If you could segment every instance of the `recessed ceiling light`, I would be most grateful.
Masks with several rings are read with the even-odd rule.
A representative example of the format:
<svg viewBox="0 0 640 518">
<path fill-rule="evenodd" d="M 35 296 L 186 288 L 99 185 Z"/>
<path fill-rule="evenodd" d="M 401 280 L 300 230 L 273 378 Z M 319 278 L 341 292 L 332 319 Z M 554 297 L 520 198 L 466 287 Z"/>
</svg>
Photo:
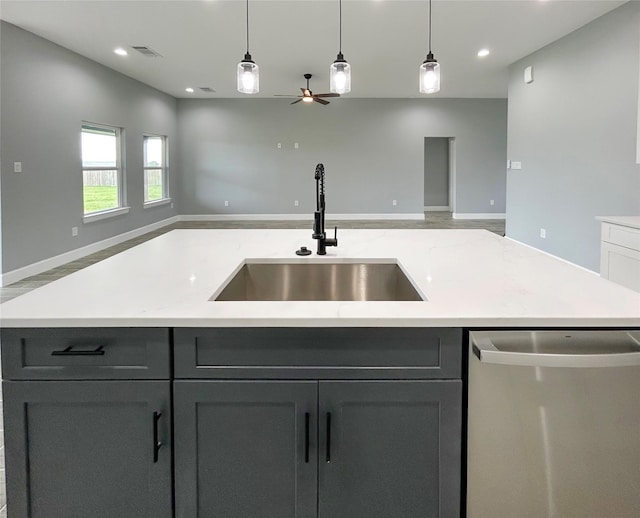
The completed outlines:
<svg viewBox="0 0 640 518">
<path fill-rule="evenodd" d="M 116 48 L 114 51 L 114 53 L 121 56 L 125 56 L 129 54 L 128 53 L 125 49 L 121 48 Z"/>
<path fill-rule="evenodd" d="M 490 53 L 491 52 L 487 49 L 482 49 L 477 52 L 477 56 L 480 57 L 485 57 L 489 55 Z"/>
<path fill-rule="evenodd" d="M 190 87 L 189 87 L 184 90 L 189 93 L 194 93 L 194 89 Z"/>
</svg>

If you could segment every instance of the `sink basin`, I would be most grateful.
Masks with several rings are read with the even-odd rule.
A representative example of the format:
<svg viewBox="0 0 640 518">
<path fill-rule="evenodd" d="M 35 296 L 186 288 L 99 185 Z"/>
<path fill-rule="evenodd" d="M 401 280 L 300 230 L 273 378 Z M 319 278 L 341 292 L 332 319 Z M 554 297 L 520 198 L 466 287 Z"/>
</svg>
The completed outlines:
<svg viewBox="0 0 640 518">
<path fill-rule="evenodd" d="M 215 301 L 420 301 L 424 300 L 396 262 L 310 263 L 284 263 L 246 262 L 224 287 L 221 292 L 209 299 Z"/>
</svg>

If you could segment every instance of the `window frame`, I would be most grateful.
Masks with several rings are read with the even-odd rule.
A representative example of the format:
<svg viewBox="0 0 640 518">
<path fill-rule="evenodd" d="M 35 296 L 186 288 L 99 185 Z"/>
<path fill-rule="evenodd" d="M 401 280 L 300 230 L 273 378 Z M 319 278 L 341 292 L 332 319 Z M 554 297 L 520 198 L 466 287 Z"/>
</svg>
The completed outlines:
<svg viewBox="0 0 640 518">
<path fill-rule="evenodd" d="M 81 126 L 80 152 L 83 194 L 82 198 L 83 202 L 83 222 L 87 223 L 125 214 L 129 212 L 129 208 L 126 204 L 125 170 L 123 157 L 124 153 L 124 128 L 100 123 L 96 123 L 88 121 L 82 121 Z M 84 212 L 84 175 L 85 171 L 99 171 L 110 170 L 109 168 L 101 167 L 85 167 L 83 162 L 82 143 L 82 138 L 85 128 L 91 128 L 100 129 L 114 133 L 116 138 L 116 162 L 115 166 L 116 174 L 117 200 L 118 205 L 114 208 L 107 209 L 90 212 Z"/>
<path fill-rule="evenodd" d="M 143 135 L 142 145 L 143 149 L 143 162 L 142 166 L 143 172 L 143 204 L 144 208 L 154 207 L 167 204 L 171 202 L 169 187 L 169 157 L 168 144 L 169 140 L 167 135 L 145 132 Z M 161 139 L 162 145 L 162 153 L 163 161 L 161 166 L 145 166 L 145 142 L 147 138 L 157 138 Z M 162 188 L 162 196 L 160 199 L 146 200 L 147 191 L 146 184 L 146 174 L 147 170 L 157 170 L 161 168 Z"/>
</svg>

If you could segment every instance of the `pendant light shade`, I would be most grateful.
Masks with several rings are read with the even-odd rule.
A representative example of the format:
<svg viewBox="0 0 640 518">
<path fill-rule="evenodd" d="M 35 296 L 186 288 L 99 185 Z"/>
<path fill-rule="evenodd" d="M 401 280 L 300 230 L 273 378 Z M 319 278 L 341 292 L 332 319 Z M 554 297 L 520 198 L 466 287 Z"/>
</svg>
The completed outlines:
<svg viewBox="0 0 640 518">
<path fill-rule="evenodd" d="M 431 0 L 429 0 L 429 31 L 428 35 L 429 41 L 429 51 L 425 60 L 421 65 L 419 69 L 419 89 L 420 93 L 430 94 L 438 92 L 440 89 L 440 65 L 435 58 L 431 49 L 431 23 L 432 19 L 431 12 Z"/>
<path fill-rule="evenodd" d="M 425 60 L 420 67 L 419 83 L 420 87 L 419 89 L 420 93 L 424 93 L 428 94 L 438 92 L 440 89 L 440 65 L 434 58 L 432 53 L 430 52 Z"/>
<path fill-rule="evenodd" d="M 249 17 L 248 0 L 246 0 L 246 28 L 247 50 L 243 60 L 238 64 L 237 71 L 237 89 L 240 93 L 251 94 L 259 93 L 259 66 L 253 61 L 249 51 Z"/>
<path fill-rule="evenodd" d="M 251 59 L 251 55 L 247 53 L 242 61 L 238 64 L 237 71 L 237 88 L 240 93 L 251 94 L 259 93 L 259 66 Z"/>
<path fill-rule="evenodd" d="M 342 34 L 342 0 L 339 0 L 339 51 L 336 60 L 330 65 L 330 92 L 340 94 L 350 93 L 351 89 L 351 68 L 348 62 L 345 60 L 341 50 Z"/>
<path fill-rule="evenodd" d="M 351 67 L 344 59 L 342 53 L 339 53 L 336 60 L 330 65 L 330 92 L 334 93 L 343 94 L 347 93 L 351 91 Z"/>
</svg>

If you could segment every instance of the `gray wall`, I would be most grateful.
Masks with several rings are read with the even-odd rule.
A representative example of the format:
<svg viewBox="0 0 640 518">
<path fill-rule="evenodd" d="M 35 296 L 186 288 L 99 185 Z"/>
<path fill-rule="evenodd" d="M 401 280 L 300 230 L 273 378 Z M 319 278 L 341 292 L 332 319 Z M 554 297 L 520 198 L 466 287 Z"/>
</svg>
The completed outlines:
<svg viewBox="0 0 640 518">
<path fill-rule="evenodd" d="M 449 139 L 440 137 L 424 138 L 424 206 L 449 206 Z"/>
<path fill-rule="evenodd" d="M 169 136 L 171 182 L 170 187 L 171 195 L 175 196 L 177 168 L 176 99 L 3 21 L 0 27 L 1 47 L 0 81 L 2 198 L 1 203 L 3 268 L 5 272 L 171 217 L 178 212 L 169 206 L 143 209 L 142 134 L 147 131 Z M 130 212 L 126 215 L 83 225 L 82 180 L 80 146 L 80 128 L 83 120 L 125 128 L 126 190 Z M 13 173 L 14 161 L 22 161 L 23 173 Z M 79 226 L 79 237 L 71 237 L 72 226 Z"/>
<path fill-rule="evenodd" d="M 239 213 L 275 214 L 280 213 L 311 214 L 314 209 L 314 171 L 316 163 L 323 162 L 326 168 L 327 213 L 419 213 L 423 212 L 424 174 L 423 161 L 424 137 L 455 137 L 457 146 L 457 213 L 504 212 L 506 143 L 506 99 L 358 99 L 340 98 L 332 101 L 329 106 L 297 104 L 291 107 L 289 99 L 264 99 L 178 100 L 178 131 L 180 142 L 181 197 L 180 204 L 182 214 Z M 497 200 L 494 207 L 489 206 L 489 199 Z M 392 205 L 393 198 L 399 201 L 397 207 Z M 299 207 L 293 207 L 296 199 L 300 201 Z"/>
<path fill-rule="evenodd" d="M 599 271 L 599 224 L 594 218 L 598 215 L 640 215 L 640 166 L 636 164 L 636 131 L 638 100 L 640 9 L 638 2 L 630 2 L 511 66 L 508 94 L 508 158 L 522 162 L 522 171 L 509 171 L 507 177 L 507 236 L 532 245 L 593 270 Z M 523 81 L 523 71 L 526 66 L 534 67 L 534 82 L 527 86 Z M 547 239 L 539 238 L 540 228 L 546 228 Z"/>
</svg>

